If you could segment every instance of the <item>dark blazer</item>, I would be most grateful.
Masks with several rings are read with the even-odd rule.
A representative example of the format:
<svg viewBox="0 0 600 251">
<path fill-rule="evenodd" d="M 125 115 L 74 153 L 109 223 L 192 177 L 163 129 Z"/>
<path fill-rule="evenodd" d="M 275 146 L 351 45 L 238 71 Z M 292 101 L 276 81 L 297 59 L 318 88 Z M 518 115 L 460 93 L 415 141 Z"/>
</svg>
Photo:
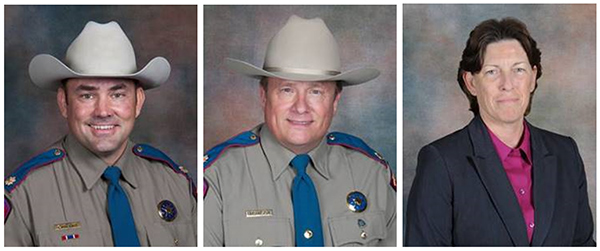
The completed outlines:
<svg viewBox="0 0 600 251">
<path fill-rule="evenodd" d="M 535 227 L 531 244 L 528 240 L 525 223 L 516 197 L 484 124 L 480 117 L 475 117 L 468 126 L 422 148 L 418 157 L 417 172 L 409 195 L 406 220 L 405 245 L 410 246 L 563 246 L 579 245 L 594 246 L 593 234 L 594 225 L 588 201 L 586 177 L 583 164 L 576 145 L 573 139 L 537 128 L 528 123 L 530 129 L 533 165 L 532 167 L 534 215 Z"/>
</svg>

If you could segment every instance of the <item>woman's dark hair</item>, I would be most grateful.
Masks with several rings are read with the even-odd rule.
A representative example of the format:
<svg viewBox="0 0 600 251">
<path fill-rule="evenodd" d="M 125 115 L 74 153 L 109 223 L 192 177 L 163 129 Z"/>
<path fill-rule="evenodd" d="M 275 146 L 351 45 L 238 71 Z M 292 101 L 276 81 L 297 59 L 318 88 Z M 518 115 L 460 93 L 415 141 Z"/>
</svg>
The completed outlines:
<svg viewBox="0 0 600 251">
<path fill-rule="evenodd" d="M 516 40 L 520 43 L 528 58 L 530 65 L 537 68 L 536 81 L 534 91 L 531 93 L 528 105 L 524 115 L 529 114 L 533 95 L 537 86 L 537 80 L 542 76 L 541 56 L 541 52 L 537 47 L 537 43 L 530 35 L 525 24 L 514 18 L 505 18 L 501 20 L 492 19 L 484 21 L 478 25 L 472 30 L 466 43 L 459 66 L 457 77 L 458 83 L 470 102 L 470 109 L 475 115 L 479 115 L 479 108 L 476 97 L 471 94 L 467 88 L 462 75 L 467 72 L 474 74 L 481 72 L 486 49 L 489 44 L 506 40 Z"/>
</svg>

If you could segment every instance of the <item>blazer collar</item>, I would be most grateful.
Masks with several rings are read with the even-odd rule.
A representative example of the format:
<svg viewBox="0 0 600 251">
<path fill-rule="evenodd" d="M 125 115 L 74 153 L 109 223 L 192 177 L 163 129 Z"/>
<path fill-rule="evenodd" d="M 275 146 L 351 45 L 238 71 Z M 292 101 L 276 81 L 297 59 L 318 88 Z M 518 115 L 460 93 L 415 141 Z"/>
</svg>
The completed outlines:
<svg viewBox="0 0 600 251">
<path fill-rule="evenodd" d="M 533 163 L 532 169 L 533 189 L 533 200 L 535 208 L 535 228 L 532 240 L 532 246 L 541 246 L 547 236 L 552 221 L 555 203 L 557 176 L 557 160 L 555 155 L 548 150 L 544 139 L 542 130 L 529 124 L 531 136 L 532 155 Z"/>
<path fill-rule="evenodd" d="M 474 156 L 472 160 L 478 173 L 500 216 L 514 244 L 518 246 L 526 246 L 530 244 L 527 238 L 525 222 L 510 183 L 499 158 L 495 151 L 485 125 L 480 117 L 476 116 L 467 127 L 468 132 L 472 143 Z M 535 228 L 531 244 L 533 246 L 541 246 L 547 236 L 552 220 L 554 210 L 557 174 L 557 166 L 556 157 L 547 149 L 542 130 L 526 122 L 530 129 L 532 160 L 533 197 L 535 210 Z"/>
</svg>

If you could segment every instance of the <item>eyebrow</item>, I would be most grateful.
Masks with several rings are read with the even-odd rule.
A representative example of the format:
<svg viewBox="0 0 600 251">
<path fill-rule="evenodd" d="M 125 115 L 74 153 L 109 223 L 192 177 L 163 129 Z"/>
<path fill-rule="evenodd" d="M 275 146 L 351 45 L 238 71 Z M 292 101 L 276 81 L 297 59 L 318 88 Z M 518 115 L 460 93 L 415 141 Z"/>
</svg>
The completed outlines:
<svg viewBox="0 0 600 251">
<path fill-rule="evenodd" d="M 321 87 L 325 87 L 327 85 L 323 82 L 317 81 L 306 81 L 305 84 L 306 82 L 309 86 L 309 88 Z M 299 84 L 301 83 L 296 83 L 292 81 L 286 81 L 281 83 L 281 86 L 294 86 Z"/>
<path fill-rule="evenodd" d="M 83 84 L 76 87 L 75 92 L 84 91 L 95 91 L 100 89 L 96 86 Z M 123 83 L 118 83 L 120 84 L 116 84 L 108 89 L 110 90 L 108 91 L 112 91 L 124 89 L 126 88 L 126 85 Z"/>
<path fill-rule="evenodd" d="M 529 62 L 527 61 L 521 61 L 517 62 L 511 65 L 513 66 L 510 67 L 515 66 L 521 64 L 525 64 Z M 500 66 L 496 64 L 484 64 L 483 63 L 482 68 L 487 66 L 498 67 Z"/>
<path fill-rule="evenodd" d="M 525 64 L 529 62 L 525 61 L 519 61 L 521 62 L 517 62 L 512 65 L 515 66 L 521 64 Z"/>
<path fill-rule="evenodd" d="M 310 85 L 313 87 L 324 87 L 326 86 L 325 83 L 321 82 L 315 82 Z"/>
<path fill-rule="evenodd" d="M 87 85 L 84 84 L 82 85 L 77 86 L 75 90 L 74 90 L 75 92 L 82 91 L 91 91 L 98 90 L 99 88 L 95 86 Z"/>
<path fill-rule="evenodd" d="M 118 84 L 117 84 L 111 87 L 109 90 L 112 91 L 123 89 L 127 88 L 126 87 L 124 83 L 120 83 Z"/>
</svg>

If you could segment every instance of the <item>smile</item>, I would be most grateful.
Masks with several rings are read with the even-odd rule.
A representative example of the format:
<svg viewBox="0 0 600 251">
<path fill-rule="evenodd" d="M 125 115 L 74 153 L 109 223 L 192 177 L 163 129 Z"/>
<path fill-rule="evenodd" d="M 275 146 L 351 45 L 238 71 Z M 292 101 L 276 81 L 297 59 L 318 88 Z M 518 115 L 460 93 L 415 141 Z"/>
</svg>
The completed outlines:
<svg viewBox="0 0 600 251">
<path fill-rule="evenodd" d="M 300 121 L 288 119 L 289 122 L 294 125 L 308 125 L 312 123 L 313 122 L 312 120 L 308 121 Z"/>
<path fill-rule="evenodd" d="M 114 128 L 116 126 L 114 125 L 92 125 L 90 124 L 89 126 L 96 130 L 110 130 Z"/>
</svg>

